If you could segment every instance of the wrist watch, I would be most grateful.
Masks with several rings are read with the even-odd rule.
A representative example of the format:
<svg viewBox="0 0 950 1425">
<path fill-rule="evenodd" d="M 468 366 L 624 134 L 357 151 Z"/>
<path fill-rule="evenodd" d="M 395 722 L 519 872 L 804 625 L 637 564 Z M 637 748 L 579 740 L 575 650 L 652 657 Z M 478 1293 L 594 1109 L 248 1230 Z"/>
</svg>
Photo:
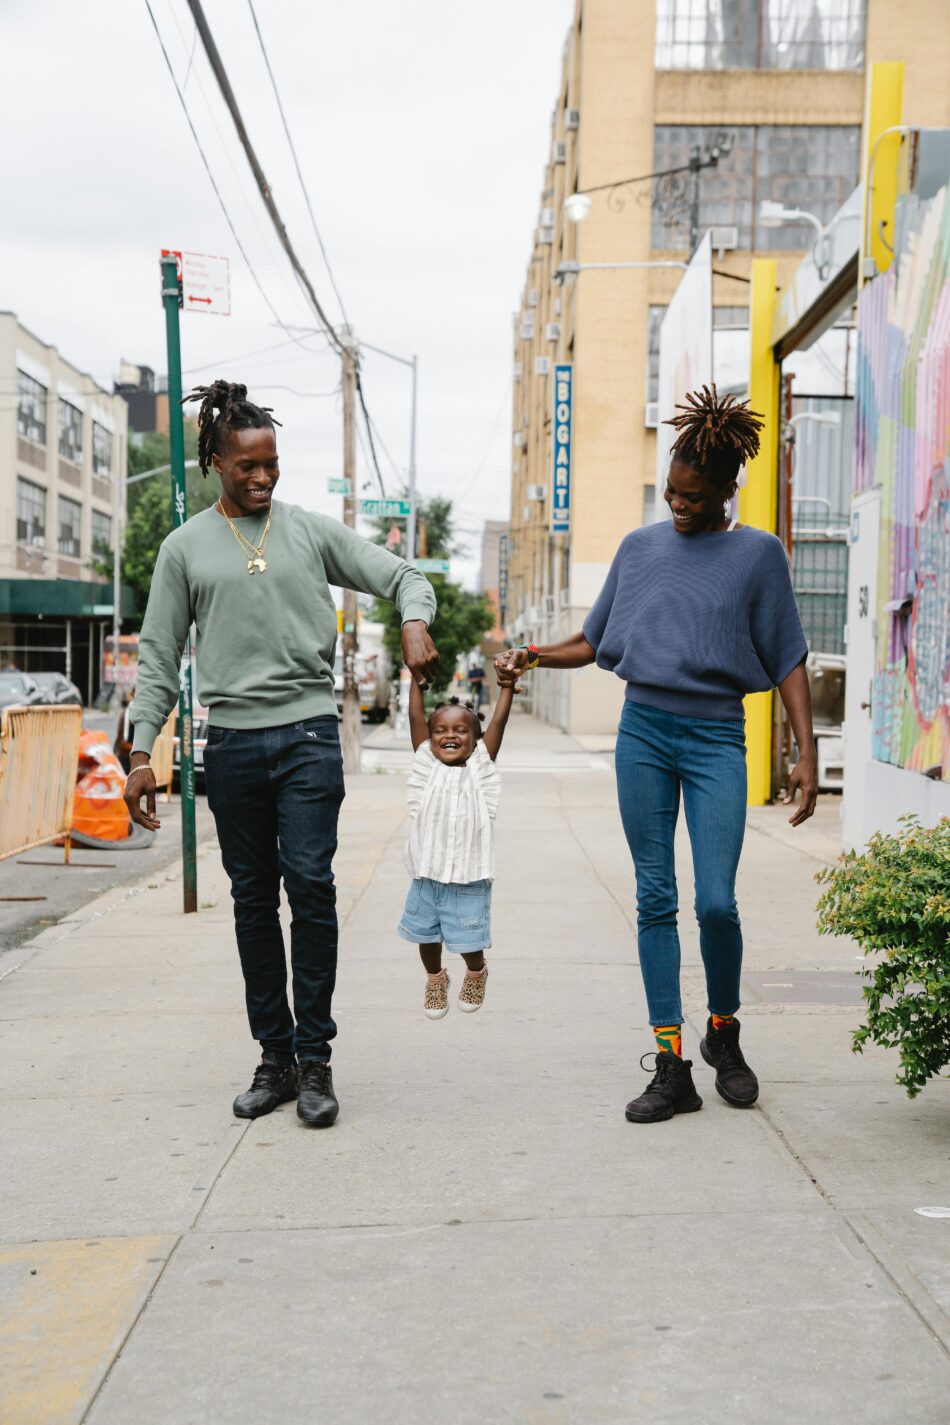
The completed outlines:
<svg viewBox="0 0 950 1425">
<path fill-rule="evenodd" d="M 528 652 L 529 656 L 528 669 L 531 670 L 538 666 L 540 662 L 540 657 L 538 648 L 532 644 L 523 644 L 518 647 Z"/>
</svg>

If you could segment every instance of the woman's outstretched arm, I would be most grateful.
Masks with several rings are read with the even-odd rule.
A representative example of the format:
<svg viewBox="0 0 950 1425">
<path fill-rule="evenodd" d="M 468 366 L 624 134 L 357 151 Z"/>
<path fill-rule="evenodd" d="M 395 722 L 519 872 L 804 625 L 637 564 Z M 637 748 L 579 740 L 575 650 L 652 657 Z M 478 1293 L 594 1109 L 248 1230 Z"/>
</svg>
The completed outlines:
<svg viewBox="0 0 950 1425">
<path fill-rule="evenodd" d="M 595 650 L 580 631 L 559 643 L 538 647 L 538 666 L 559 669 L 571 669 L 586 666 L 595 661 Z M 495 670 L 502 677 L 513 675 L 517 677 L 527 670 L 532 657 L 527 649 L 508 649 L 495 657 Z"/>
</svg>

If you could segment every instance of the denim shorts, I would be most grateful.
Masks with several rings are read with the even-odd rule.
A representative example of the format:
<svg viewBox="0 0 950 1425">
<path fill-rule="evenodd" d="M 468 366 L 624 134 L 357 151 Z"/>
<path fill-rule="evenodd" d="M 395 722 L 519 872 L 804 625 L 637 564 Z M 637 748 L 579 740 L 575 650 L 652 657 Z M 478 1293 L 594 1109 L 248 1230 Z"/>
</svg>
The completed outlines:
<svg viewBox="0 0 950 1425">
<path fill-rule="evenodd" d="M 447 951 L 467 954 L 489 949 L 491 945 L 490 919 L 492 884 L 488 879 L 462 884 L 436 882 L 428 878 L 416 878 L 411 882 L 398 931 L 402 938 L 413 943 L 428 944 L 443 943 Z"/>
</svg>

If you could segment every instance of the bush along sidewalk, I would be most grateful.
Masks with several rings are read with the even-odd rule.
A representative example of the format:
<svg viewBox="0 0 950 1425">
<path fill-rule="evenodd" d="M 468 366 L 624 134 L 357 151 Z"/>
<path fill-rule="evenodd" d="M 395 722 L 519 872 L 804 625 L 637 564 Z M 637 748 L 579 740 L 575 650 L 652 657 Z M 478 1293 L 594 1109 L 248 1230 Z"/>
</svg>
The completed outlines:
<svg viewBox="0 0 950 1425">
<path fill-rule="evenodd" d="M 817 873 L 816 879 L 825 887 L 817 905 L 819 933 L 852 936 L 872 963 L 858 971 L 868 981 L 862 989 L 867 1005 L 867 1023 L 854 1032 L 852 1050 L 862 1052 L 867 1041 L 899 1050 L 900 1070 L 896 1079 L 912 1098 L 950 1063 L 950 819 L 944 818 L 933 828 L 924 828 L 915 816 L 901 818 L 901 829 L 896 835 L 875 834 L 864 853 L 847 853 L 838 863 Z"/>
</svg>

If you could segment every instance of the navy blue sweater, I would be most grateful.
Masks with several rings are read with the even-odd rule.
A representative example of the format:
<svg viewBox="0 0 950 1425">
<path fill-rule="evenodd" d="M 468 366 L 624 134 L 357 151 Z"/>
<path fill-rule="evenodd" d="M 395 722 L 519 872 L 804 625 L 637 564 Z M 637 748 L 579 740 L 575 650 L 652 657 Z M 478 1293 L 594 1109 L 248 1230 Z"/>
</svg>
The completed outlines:
<svg viewBox="0 0 950 1425">
<path fill-rule="evenodd" d="M 717 719 L 742 719 L 742 698 L 746 693 L 767 690 L 778 684 L 806 657 L 808 651 L 793 591 L 785 548 L 775 536 L 750 527 L 691 535 L 680 534 L 667 520 L 631 532 L 620 545 L 601 593 L 583 625 L 583 634 L 595 651 L 597 664 L 627 681 L 626 696 L 635 702 L 685 715 Z"/>
</svg>

